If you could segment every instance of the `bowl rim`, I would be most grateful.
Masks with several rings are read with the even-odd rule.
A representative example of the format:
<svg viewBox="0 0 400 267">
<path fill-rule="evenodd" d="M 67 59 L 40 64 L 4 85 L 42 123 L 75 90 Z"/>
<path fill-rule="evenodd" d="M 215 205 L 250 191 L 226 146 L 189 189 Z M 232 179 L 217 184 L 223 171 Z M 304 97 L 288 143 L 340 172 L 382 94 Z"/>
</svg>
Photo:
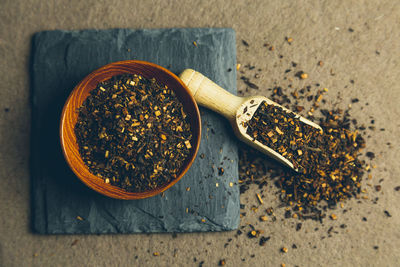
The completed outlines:
<svg viewBox="0 0 400 267">
<path fill-rule="evenodd" d="M 79 179 L 82 182 L 88 187 L 101 194 L 112 198 L 128 200 L 142 199 L 152 197 L 162 193 L 177 183 L 186 173 L 190 168 L 196 158 L 201 141 L 201 118 L 198 106 L 192 94 L 184 82 L 176 75 L 167 69 L 154 63 L 140 60 L 124 60 L 122 61 L 118 61 L 112 62 L 94 70 L 84 77 L 73 89 L 64 103 L 59 126 L 59 133 L 61 149 L 65 159 L 68 165 L 73 172 Z M 122 193 L 120 194 L 115 193 L 111 194 L 102 190 L 103 186 L 93 186 L 78 170 L 72 160 L 74 157 L 71 152 L 68 152 L 66 148 L 66 139 L 64 131 L 68 105 L 75 94 L 82 85 L 95 77 L 105 69 L 115 66 L 122 65 L 133 64 L 145 65 L 164 72 L 170 77 L 179 83 L 190 100 L 195 112 L 195 117 L 193 121 L 197 121 L 198 125 L 195 127 L 192 125 L 192 133 L 194 137 L 193 130 L 196 130 L 197 137 L 195 146 L 192 146 L 193 150 L 192 157 L 188 159 L 186 164 L 178 176 L 167 184 L 152 190 L 141 192 L 130 192 L 118 187 L 107 184 L 107 187 L 110 186 L 115 188 Z M 93 174 L 89 171 L 90 174 L 100 179 L 103 179 Z M 87 166 L 83 164 L 86 169 L 89 170 Z M 130 74 L 136 74 L 131 72 Z M 75 136 L 74 130 L 73 135 Z"/>
</svg>

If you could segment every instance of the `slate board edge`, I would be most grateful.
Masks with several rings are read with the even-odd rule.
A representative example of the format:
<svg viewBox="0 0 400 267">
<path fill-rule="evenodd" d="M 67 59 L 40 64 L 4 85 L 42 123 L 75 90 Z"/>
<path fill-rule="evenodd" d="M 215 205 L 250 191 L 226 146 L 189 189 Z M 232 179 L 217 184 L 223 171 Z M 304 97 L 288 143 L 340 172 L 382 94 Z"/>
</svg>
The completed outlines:
<svg viewBox="0 0 400 267">
<path fill-rule="evenodd" d="M 34 91 L 36 87 L 35 80 L 33 73 L 33 66 L 35 62 L 34 54 L 32 53 L 36 48 L 36 43 L 37 39 L 41 34 L 54 31 L 43 31 L 35 34 L 32 39 L 31 54 L 30 64 L 31 100 L 32 110 L 31 119 L 32 117 L 31 133 L 36 132 L 37 125 L 34 123 L 37 122 L 37 107 L 36 102 L 34 98 Z M 32 207 L 33 218 L 31 226 L 33 231 L 40 234 L 49 234 L 47 231 L 47 226 L 43 224 L 39 224 L 35 214 L 37 215 L 38 210 L 34 210 L 39 206 L 44 207 L 44 205 L 34 205 L 37 207 Z M 38 159 L 34 155 L 38 148 L 38 144 L 35 142 L 31 142 L 31 151 L 30 168 L 32 172 L 32 176 L 40 175 L 39 170 L 37 166 Z M 31 190 L 31 195 L 40 195 L 44 196 L 43 192 L 45 192 L 45 187 L 37 186 L 40 182 L 39 179 L 32 179 Z M 240 220 L 239 217 L 236 223 L 233 227 L 224 227 L 219 230 L 208 230 L 211 232 L 224 231 L 228 231 L 236 229 L 239 225 Z M 80 30 L 76 31 L 62 31 L 60 32 L 73 33 L 80 33 L 89 30 Z M 45 199 L 41 197 L 35 197 L 36 200 L 42 203 L 46 203 Z M 235 30 L 228 28 L 215 28 L 218 29 L 222 29 L 230 31 L 235 35 Z M 166 233 L 161 231 L 147 231 L 150 233 Z M 42 215 L 46 216 L 46 209 L 40 211 Z M 102 30 L 93 29 L 88 31 L 101 32 Z M 80 234 L 78 233 L 53 233 L 56 234 Z M 236 48 L 232 53 L 235 59 L 236 57 Z M 100 232 L 103 234 L 112 234 L 115 232 L 104 233 L 106 232 Z M 211 29 L 209 28 L 192 28 L 195 29 Z M 121 29 L 123 30 L 138 30 L 133 29 Z M 147 29 L 138 29 L 139 32 L 140 30 L 146 31 Z M 123 232 L 126 233 L 139 233 L 137 232 Z M 43 191 L 39 191 L 38 188 L 43 189 Z M 188 30 L 191 30 L 191 28 L 184 28 Z M 203 232 L 201 231 L 192 231 L 195 232 Z M 169 30 L 167 29 L 159 29 L 162 30 Z M 116 29 L 109 29 L 112 30 L 118 30 Z M 185 232 L 191 232 L 190 230 Z M 94 231 L 92 234 L 96 234 Z M 149 29 L 150 31 L 154 29 Z"/>
<path fill-rule="evenodd" d="M 34 71 L 36 44 L 38 38 L 42 32 L 39 32 L 34 34 L 31 40 L 31 46 L 29 64 L 30 92 L 31 118 L 31 128 L 30 151 L 30 164 L 29 168 L 31 172 L 30 180 L 31 180 L 30 188 L 30 192 L 31 196 L 30 199 L 31 215 L 30 226 L 33 233 L 43 234 L 47 234 L 47 226 L 42 224 L 39 217 L 43 216 L 47 217 L 45 209 L 45 200 L 39 196 L 44 196 L 42 189 L 45 186 L 37 186 L 40 180 L 39 167 L 39 160 L 37 156 L 37 152 L 39 148 L 39 143 L 36 137 L 38 116 L 37 105 L 35 97 L 35 91 L 37 87 L 35 78 Z M 38 210 L 40 206 L 42 209 Z M 41 215 L 37 216 L 39 212 Z"/>
</svg>

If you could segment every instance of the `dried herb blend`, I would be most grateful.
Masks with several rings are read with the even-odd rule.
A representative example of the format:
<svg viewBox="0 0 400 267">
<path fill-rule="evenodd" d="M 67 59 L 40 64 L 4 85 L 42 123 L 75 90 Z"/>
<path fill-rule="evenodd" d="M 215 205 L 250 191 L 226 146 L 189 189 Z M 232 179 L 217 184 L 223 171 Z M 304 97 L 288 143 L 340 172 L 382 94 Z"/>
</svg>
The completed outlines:
<svg viewBox="0 0 400 267">
<path fill-rule="evenodd" d="M 288 176 L 283 176 L 279 181 L 283 188 L 282 196 L 287 202 L 291 201 L 300 205 L 307 205 L 316 206 L 320 200 L 325 200 L 332 204 L 349 197 L 360 188 L 360 181 L 363 173 L 362 168 L 363 163 L 357 158 L 359 150 L 365 146 L 364 140 L 357 133 L 338 127 L 337 116 L 331 112 L 326 111 L 325 121 L 321 121 L 325 131 L 322 133 L 317 129 L 303 123 L 292 114 L 286 112 L 281 108 L 263 103 L 256 112 L 252 120 L 248 122 L 249 127 L 247 131 L 253 138 L 274 149 L 287 158 L 299 169 L 299 173 Z"/>
<path fill-rule="evenodd" d="M 321 213 L 317 206 L 323 199 L 330 205 L 334 205 L 338 202 L 359 194 L 361 186 L 360 182 L 363 174 L 364 161 L 358 159 L 359 151 L 365 147 L 365 140 L 356 132 L 348 131 L 347 116 L 339 120 L 341 112 L 321 110 L 324 117 L 320 119 L 320 124 L 323 129 L 323 132 L 302 122 L 292 114 L 284 111 L 281 107 L 262 103 L 251 120 L 247 123 L 248 127 L 247 132 L 250 136 L 275 150 L 288 159 L 299 169 L 298 173 L 288 170 L 282 170 L 277 176 L 276 182 L 281 190 L 281 200 L 293 206 L 295 211 L 304 211 L 297 215 L 304 217 L 306 213 L 313 212 L 318 217 Z"/>
<path fill-rule="evenodd" d="M 157 82 L 154 78 L 150 80 L 139 75 L 126 74 L 114 77 L 98 84 L 79 109 L 79 115 L 75 130 L 80 153 L 83 160 L 93 174 L 103 178 L 105 182 L 122 188 L 131 192 L 141 192 L 162 186 L 176 178 L 190 152 L 192 135 L 189 119 L 173 90 Z"/>
<path fill-rule="evenodd" d="M 366 144 L 364 138 L 370 138 L 375 128 L 375 119 L 369 115 L 371 125 L 360 124 L 350 113 L 354 104 L 363 102 L 356 97 L 347 101 L 338 93 L 335 101 L 324 99 L 324 94 L 328 92 L 328 88 L 322 88 L 320 83 L 298 83 L 297 74 L 300 70 L 301 62 L 286 61 L 290 64 L 282 69 L 284 75 L 282 80 L 274 83 L 272 88 L 264 88 L 271 92 L 268 98 L 288 109 L 294 110 L 322 127 L 323 131 L 314 147 L 322 150 L 304 150 L 318 157 L 315 165 L 310 164 L 314 169 L 305 168 L 306 174 L 294 171 L 266 158 L 264 154 L 244 144 L 239 143 L 239 180 L 241 199 L 246 200 L 240 206 L 241 225 L 234 236 L 238 241 L 235 247 L 239 248 L 244 242 L 243 237 L 260 246 L 276 246 L 276 242 L 269 243 L 267 240 L 276 238 L 273 233 L 266 237 L 258 235 L 264 227 L 267 234 L 271 230 L 270 223 L 286 220 L 291 221 L 281 225 L 285 227 L 292 226 L 294 231 L 312 235 L 310 228 L 303 227 L 308 219 L 321 221 L 320 227 L 315 227 L 314 232 L 321 231 L 321 236 L 315 240 L 322 244 L 335 234 L 347 234 L 349 225 L 340 223 L 341 215 L 351 211 L 354 208 L 341 201 L 347 198 L 354 197 L 357 203 L 367 203 L 372 194 L 381 194 L 383 178 L 376 181 L 374 187 L 373 169 L 377 167 L 372 161 L 380 155 L 370 151 L 362 154 L 361 150 Z M 298 121 L 285 114 L 275 106 L 269 106 L 269 111 L 277 113 L 270 117 L 281 117 L 284 123 L 274 120 L 268 123 L 268 118 L 262 118 L 264 114 L 268 114 L 266 107 L 257 120 L 265 120 L 265 130 L 261 130 L 258 125 L 253 129 L 249 129 L 248 134 L 257 132 L 256 138 L 264 139 L 267 145 L 279 149 L 279 142 L 291 141 L 287 137 L 281 136 L 274 126 L 278 126 L 280 132 L 293 131 L 293 127 L 283 128 L 292 118 L 295 125 Z M 239 71 L 243 76 L 242 88 L 237 89 L 240 96 L 255 89 L 246 82 L 252 77 L 257 78 L 263 75 L 262 69 L 245 64 Z M 317 249 L 317 245 L 304 243 L 280 246 L 280 252 L 296 253 L 298 248 Z M 296 149 L 302 148 L 286 146 L 282 152 L 293 153 L 292 161 L 298 160 L 306 167 L 308 163 L 295 155 Z M 273 67 L 279 67 L 284 62 L 279 54 L 279 64 L 274 60 L 276 55 L 271 52 L 268 60 L 272 62 Z M 271 130 L 278 140 L 273 145 L 271 139 L 265 137 Z M 381 211 L 381 215 L 389 218 L 392 214 Z M 375 196 L 370 202 L 377 204 L 379 197 Z M 263 45 L 273 51 L 274 47 L 267 43 Z M 323 159 L 331 160 L 330 166 L 324 163 Z M 271 202 L 278 199 L 278 204 L 273 207 Z M 319 169 L 328 170 L 323 173 L 314 172 Z M 364 171 L 369 174 L 361 182 Z M 340 169 L 338 173 L 329 177 L 336 169 Z M 346 109 L 341 109 L 344 103 L 349 105 Z M 322 67 L 325 62 L 319 61 L 318 66 Z M 374 245 L 370 247 L 378 251 L 378 246 Z M 393 190 L 400 191 L 400 186 L 396 186 Z M 367 223 L 367 218 L 363 216 L 362 221 Z M 386 146 L 393 148 L 389 141 Z M 250 258 L 258 256 L 250 253 Z M 303 134 L 308 130 L 301 129 Z M 322 221 L 327 217 L 330 221 Z M 329 72 L 334 75 L 332 68 Z M 270 196 L 273 192 L 277 196 Z M 368 163 L 360 158 L 367 159 Z M 349 81 L 354 85 L 354 80 Z M 364 106 L 358 107 L 363 110 Z M 312 135 L 317 133 L 308 132 Z M 249 223 L 252 219 L 254 224 Z M 246 258 L 240 259 L 245 262 Z M 252 200 L 247 197 L 252 196 Z"/>
<path fill-rule="evenodd" d="M 315 160 L 313 158 L 314 154 L 308 152 L 319 152 L 321 151 L 318 145 L 323 140 L 320 140 L 322 136 L 319 130 L 306 124 L 301 122 L 293 113 L 288 113 L 278 106 L 270 105 L 263 101 L 258 108 L 250 121 L 246 122 L 247 130 L 247 134 L 251 136 L 252 138 L 273 149 L 289 160 L 293 164 L 295 169 L 299 169 L 300 172 L 306 172 L 309 170 L 306 165 L 310 165 L 309 160 Z"/>
</svg>

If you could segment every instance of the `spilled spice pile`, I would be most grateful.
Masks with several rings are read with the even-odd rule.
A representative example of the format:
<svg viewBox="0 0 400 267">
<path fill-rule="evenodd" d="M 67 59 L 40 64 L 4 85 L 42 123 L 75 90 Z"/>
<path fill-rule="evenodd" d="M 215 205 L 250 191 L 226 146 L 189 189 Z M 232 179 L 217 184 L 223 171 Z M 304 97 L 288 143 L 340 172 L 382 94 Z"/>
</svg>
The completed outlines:
<svg viewBox="0 0 400 267">
<path fill-rule="evenodd" d="M 361 159 L 361 152 L 365 145 L 365 130 L 375 130 L 374 126 L 367 127 L 363 125 L 359 126 L 357 120 L 350 116 L 351 104 L 359 102 L 358 98 L 351 99 L 349 107 L 345 110 L 329 105 L 323 97 L 328 90 L 318 83 L 305 85 L 297 89 L 294 79 L 307 80 L 309 75 L 299 68 L 299 63 L 291 61 L 289 66 L 284 72 L 283 83 L 287 84 L 286 88 L 275 83 L 275 87 L 267 89 L 272 93 L 267 97 L 288 109 L 295 111 L 321 126 L 322 132 L 301 122 L 297 117 L 291 116 L 278 106 L 261 104 L 251 120 L 247 122 L 247 132 L 251 137 L 272 148 L 293 163 L 298 172 L 292 170 L 265 159 L 264 155 L 248 147 L 241 146 L 239 167 L 240 177 L 240 192 L 244 193 L 249 189 L 251 184 L 257 184 L 261 193 L 256 195 L 261 205 L 263 193 L 270 181 L 279 189 L 278 195 L 282 205 L 287 206 L 285 218 L 313 219 L 321 221 L 326 215 L 328 208 L 335 208 L 338 203 L 353 197 L 360 198 L 362 193 L 366 192 L 361 186 L 362 177 L 365 171 L 371 172 L 371 166 Z M 263 70 L 247 63 L 242 69 L 239 65 L 237 69 L 245 86 L 245 90 L 239 89 L 239 94 L 260 88 L 256 81 L 262 76 Z M 272 54 L 275 49 L 269 43 L 264 44 Z M 366 156 L 372 159 L 374 154 L 367 151 Z M 316 63 L 320 67 L 325 66 L 321 60 Z M 275 219 L 274 212 L 266 212 Z M 280 62 L 284 56 L 278 54 Z M 330 73 L 333 77 L 335 72 L 331 69 Z M 350 84 L 354 84 L 354 80 L 350 80 Z M 341 100 L 339 94 L 337 100 Z M 317 114 L 318 109 L 321 114 Z"/>
<path fill-rule="evenodd" d="M 246 133 L 256 140 L 269 147 L 279 153 L 293 164 L 294 168 L 299 170 L 299 172 L 305 173 L 311 171 L 314 163 L 318 164 L 316 156 L 320 155 L 311 152 L 318 152 L 323 156 L 322 150 L 324 145 L 328 146 L 327 144 L 323 144 L 322 135 L 319 130 L 300 121 L 295 114 L 287 112 L 278 106 L 270 105 L 263 101 L 259 106 L 250 121 L 246 122 L 247 129 Z M 336 144 L 332 144 L 337 148 Z"/>
<path fill-rule="evenodd" d="M 257 115 L 259 121 L 248 129 L 248 134 L 283 154 L 304 167 L 301 172 L 296 172 L 270 159 L 262 153 L 244 144 L 239 143 L 239 183 L 242 202 L 250 195 L 257 204 L 241 203 L 240 208 L 241 225 L 233 236 L 237 241 L 235 245 L 240 250 L 245 238 L 261 247 L 260 252 L 265 253 L 264 247 L 281 252 L 283 261 L 285 253 L 296 253 L 296 249 L 317 249 L 317 243 L 309 242 L 282 244 L 291 240 L 282 240 L 282 235 L 271 231 L 271 223 L 277 222 L 284 227 L 291 225 L 294 231 L 309 234 L 312 223 L 308 224 L 307 219 L 319 221 L 320 225 L 312 230 L 322 232 L 316 241 L 331 237 L 335 234 L 348 233 L 348 225 L 341 221 L 338 228 L 337 224 L 341 219 L 339 213 L 343 215 L 354 208 L 343 205 L 346 199 L 355 198 L 357 203 L 369 202 L 376 205 L 380 197 L 375 194 L 381 191 L 383 178 L 373 182 L 371 171 L 377 166 L 371 162 L 375 157 L 375 153 L 370 151 L 361 152 L 366 143 L 364 138 L 370 138 L 371 131 L 377 130 L 374 117 L 369 116 L 370 125 L 360 124 L 356 118 L 349 116 L 353 105 L 360 105 L 361 101 L 357 98 L 345 100 L 337 90 L 337 96 L 325 100 L 324 96 L 329 90 L 314 82 L 308 80 L 310 75 L 301 69 L 301 64 L 287 59 L 270 43 L 264 43 L 262 53 L 269 57 L 261 62 L 271 62 L 266 68 L 248 64 L 236 64 L 242 83 L 238 89 L 239 96 L 259 95 L 258 89 L 266 89 L 261 94 L 284 107 L 294 111 L 321 126 L 323 133 L 314 133 L 294 118 L 286 115 L 276 106 L 261 105 Z M 269 67 L 282 67 L 283 76 L 273 83 L 273 87 L 263 88 L 261 82 L 265 74 L 269 75 Z M 241 261 L 253 265 L 257 256 L 252 249 L 251 254 L 241 256 Z M 224 248 L 236 249 L 230 237 L 225 244 Z M 322 61 L 318 60 L 314 63 L 320 68 L 327 65 Z M 384 210 L 380 215 L 391 218 L 390 211 Z M 305 154 L 307 159 L 313 157 L 316 163 L 301 160 Z M 245 51 L 249 51 L 249 42 L 242 41 Z M 305 135 L 315 135 L 317 140 L 310 138 L 305 142 Z M 287 37 L 285 39 L 289 45 L 293 45 L 293 38 Z M 345 89 L 355 84 L 355 80 L 349 79 L 350 85 L 344 85 Z M 328 69 L 331 76 L 336 76 L 335 71 Z M 274 197 L 279 203 L 269 203 Z M 372 249 L 378 250 L 379 246 L 373 244 Z M 393 189 L 400 192 L 400 185 Z M 266 122 L 261 127 L 259 120 Z M 363 222 L 367 222 L 367 217 L 362 217 Z M 358 110 L 363 110 L 365 106 L 359 106 Z M 387 142 L 387 147 L 392 148 L 391 143 Z M 382 133 L 386 128 L 378 128 Z M 330 222 L 326 222 L 324 218 L 329 218 Z M 282 220 L 290 220 L 282 224 Z M 348 105 L 345 110 L 342 105 Z M 296 123 L 299 128 L 296 132 Z M 264 93 L 270 90 L 270 94 Z M 280 266 L 286 266 L 282 262 Z"/>
<path fill-rule="evenodd" d="M 360 183 L 363 173 L 364 162 L 358 159 L 358 155 L 361 149 L 365 147 L 365 141 L 360 135 L 343 127 L 338 115 L 331 111 L 323 111 L 324 117 L 320 121 L 323 132 L 302 122 L 293 113 L 288 113 L 278 106 L 267 105 L 264 101 L 259 107 L 251 120 L 247 124 L 247 132 L 250 136 L 273 149 L 291 161 L 298 172 L 284 171 L 277 181 L 281 189 L 281 199 L 292 206 L 294 205 L 296 211 L 303 210 L 307 212 L 311 207 L 313 211 L 320 201 L 324 200 L 330 205 L 334 205 L 338 202 L 354 196 L 360 192 Z M 303 212 L 299 212 L 298 216 L 302 216 Z"/>
<path fill-rule="evenodd" d="M 127 75 L 117 76 L 98 84 L 80 107 L 78 120 L 75 126 L 75 132 L 81 157 L 92 173 L 103 178 L 105 182 L 122 188 L 131 192 L 141 192 L 159 187 L 176 178 L 190 152 L 192 135 L 189 120 L 173 90 L 164 85 L 158 83 L 154 78 L 150 80 L 138 75 Z"/>
</svg>

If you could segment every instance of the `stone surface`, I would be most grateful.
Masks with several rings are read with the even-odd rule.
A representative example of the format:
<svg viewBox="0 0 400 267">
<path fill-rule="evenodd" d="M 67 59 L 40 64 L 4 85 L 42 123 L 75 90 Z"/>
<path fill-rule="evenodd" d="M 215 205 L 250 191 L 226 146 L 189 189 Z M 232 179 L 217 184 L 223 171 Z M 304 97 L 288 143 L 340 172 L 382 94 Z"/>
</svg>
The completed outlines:
<svg viewBox="0 0 400 267">
<path fill-rule="evenodd" d="M 32 131 L 32 190 L 33 224 L 34 230 L 40 233 L 55 234 L 163 232 L 222 231 L 236 229 L 239 223 L 238 155 L 236 142 L 229 125 L 223 118 L 207 110 L 201 109 L 202 126 L 203 130 L 199 154 L 187 174 L 174 186 L 165 192 L 164 196 L 159 195 L 148 199 L 127 201 L 108 198 L 97 193 L 88 188 L 76 178 L 65 162 L 61 152 L 58 133 L 59 119 L 63 104 L 71 91 L 78 82 L 92 71 L 104 65 L 115 61 L 132 59 L 149 61 L 168 68 L 177 74 L 189 67 L 198 70 L 236 95 L 235 67 L 236 61 L 235 34 L 232 29 L 191 29 L 143 30 L 113 29 L 115 30 L 57 31 L 40 32 L 34 36 L 32 54 L 32 104 L 33 108 Z M 225 171 L 224 175 L 218 176 L 218 166 L 223 166 Z"/>
</svg>

